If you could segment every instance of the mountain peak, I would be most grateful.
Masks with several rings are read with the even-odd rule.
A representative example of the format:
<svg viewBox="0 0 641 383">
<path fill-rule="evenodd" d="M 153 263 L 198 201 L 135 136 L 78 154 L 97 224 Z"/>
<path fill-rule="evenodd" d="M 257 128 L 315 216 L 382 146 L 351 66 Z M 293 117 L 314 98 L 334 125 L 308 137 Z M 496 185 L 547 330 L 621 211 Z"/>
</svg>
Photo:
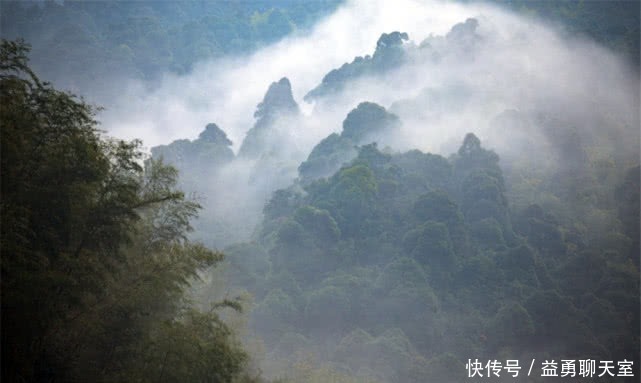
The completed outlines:
<svg viewBox="0 0 641 383">
<path fill-rule="evenodd" d="M 232 141 L 228 140 L 226 133 L 222 130 L 214 123 L 210 123 L 206 126 L 204 131 L 199 134 L 199 140 L 201 140 L 213 143 L 222 144 L 228 146 L 232 145 Z"/>
<path fill-rule="evenodd" d="M 409 38 L 408 33 L 395 31 L 388 34 L 387 33 L 383 33 L 378 40 L 377 43 L 376 51 L 383 49 L 390 46 L 399 46 L 403 44 L 403 41 L 407 41 Z"/>
<path fill-rule="evenodd" d="M 298 112 L 298 106 L 293 97 L 290 81 L 285 76 L 277 82 L 273 82 L 269 87 L 262 102 L 258 104 L 257 109 L 254 115 L 257 118 L 270 117 L 277 113 L 294 113 Z"/>
<path fill-rule="evenodd" d="M 395 31 L 390 33 L 383 33 L 377 41 L 376 48 L 372 56 L 357 57 L 350 63 L 345 63 L 339 68 L 333 69 L 325 75 L 320 84 L 305 95 L 304 100 L 308 101 L 340 91 L 345 87 L 348 82 L 368 74 L 377 73 L 382 73 L 399 67 L 405 61 L 405 49 L 403 46 L 403 42 L 409 39 L 408 33 Z"/>
<path fill-rule="evenodd" d="M 343 129 L 341 136 L 348 138 L 359 144 L 363 144 L 369 138 L 388 129 L 394 129 L 400 125 L 400 121 L 398 117 L 391 113 L 387 112 L 385 108 L 375 103 L 369 102 L 362 102 L 356 108 L 349 112 L 346 118 L 343 122 Z"/>
</svg>

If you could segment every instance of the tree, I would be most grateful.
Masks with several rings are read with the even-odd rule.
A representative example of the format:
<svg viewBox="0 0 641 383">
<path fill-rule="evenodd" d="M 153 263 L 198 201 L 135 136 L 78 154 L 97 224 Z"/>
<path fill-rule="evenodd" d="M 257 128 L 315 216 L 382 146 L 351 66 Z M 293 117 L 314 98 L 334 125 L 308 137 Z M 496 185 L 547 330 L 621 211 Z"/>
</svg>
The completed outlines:
<svg viewBox="0 0 641 383">
<path fill-rule="evenodd" d="M 199 206 L 188 200 L 176 188 L 177 171 L 157 161 L 149 160 L 143 168 L 139 141 L 129 142 L 103 139 L 93 118 L 97 109 L 40 81 L 27 65 L 28 47 L 22 42 L 3 41 L 0 50 L 0 116 L 2 203 L 1 247 L 2 255 L 2 378 L 6 381 L 48 382 L 61 381 L 189 381 L 228 382 L 241 372 L 246 355 L 234 340 L 233 333 L 219 318 L 217 310 L 223 307 L 241 308 L 235 300 L 214 303 L 210 311 L 200 312 L 192 308 L 185 294 L 199 273 L 219 262 L 223 255 L 188 241 L 186 235 Z"/>
<path fill-rule="evenodd" d="M 307 182 L 318 178 L 331 176 L 335 172 L 345 163 L 352 159 L 356 156 L 357 152 L 352 141 L 336 133 L 333 133 L 321 141 L 313 148 L 306 161 L 302 162 L 298 168 L 299 174 L 303 182 Z"/>
<path fill-rule="evenodd" d="M 341 134 L 342 137 L 351 139 L 355 144 L 367 144 L 381 137 L 381 134 L 396 129 L 401 125 L 398 116 L 388 112 L 380 105 L 370 102 L 362 102 L 356 108 L 349 112 L 343 123 L 343 130 Z"/>
<path fill-rule="evenodd" d="M 347 235 L 355 235 L 368 226 L 366 222 L 372 216 L 375 209 L 376 196 L 378 192 L 378 187 L 375 176 L 367 166 L 361 165 L 355 165 L 355 166 L 344 168 L 332 177 L 331 181 L 332 186 L 329 195 L 331 199 L 329 202 L 335 206 L 335 212 L 329 209 L 332 216 L 336 217 L 341 231 Z"/>
<path fill-rule="evenodd" d="M 306 230 L 313 237 L 314 241 L 319 248 L 325 248 L 333 245 L 340 237 L 340 231 L 335 221 L 329 213 L 328 211 L 316 209 L 310 206 L 305 206 L 296 210 L 294 217 Z"/>
</svg>

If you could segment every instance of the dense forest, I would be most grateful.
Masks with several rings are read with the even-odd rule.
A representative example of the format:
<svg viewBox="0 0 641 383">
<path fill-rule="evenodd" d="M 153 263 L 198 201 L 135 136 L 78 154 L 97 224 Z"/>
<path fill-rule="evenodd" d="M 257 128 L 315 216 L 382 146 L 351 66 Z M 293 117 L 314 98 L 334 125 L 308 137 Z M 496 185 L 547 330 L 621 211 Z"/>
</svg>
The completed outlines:
<svg viewBox="0 0 641 383">
<path fill-rule="evenodd" d="M 456 20 L 445 32 L 415 36 L 402 30 L 384 30 L 355 56 L 328 71 L 297 100 L 290 77 L 273 78 L 252 112 L 254 125 L 244 127 L 240 143 L 229 138 L 232 128 L 212 119 L 195 138 L 184 138 L 146 149 L 141 140 L 114 139 L 100 122 L 101 108 L 68 91 L 108 103 L 120 89 L 114 79 L 137 78 L 151 89 L 161 86 L 167 72 L 185 79 L 200 62 L 266 49 L 286 36 L 311 34 L 316 22 L 345 10 L 339 1 L 138 2 L 3 2 L 0 6 L 2 45 L 0 55 L 1 293 L 2 381 L 13 382 L 222 382 L 238 383 L 543 381 L 585 379 L 636 383 L 641 362 L 640 259 L 639 2 L 497 2 L 501 8 L 465 8 L 481 14 Z M 582 368 L 584 361 L 594 361 L 592 376 Z M 348 2 L 356 11 L 363 3 Z"/>
</svg>

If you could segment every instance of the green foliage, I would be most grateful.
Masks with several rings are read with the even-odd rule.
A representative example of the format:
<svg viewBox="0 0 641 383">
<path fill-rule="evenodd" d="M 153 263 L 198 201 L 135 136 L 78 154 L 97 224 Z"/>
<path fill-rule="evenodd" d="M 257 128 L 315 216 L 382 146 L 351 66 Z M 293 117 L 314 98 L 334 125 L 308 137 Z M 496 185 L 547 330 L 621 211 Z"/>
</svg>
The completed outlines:
<svg viewBox="0 0 641 383">
<path fill-rule="evenodd" d="M 306 325 L 312 329 L 316 328 L 323 332 L 342 332 L 350 323 L 350 310 L 351 306 L 347 291 L 334 286 L 326 286 L 312 292 L 309 297 L 305 311 Z"/>
<path fill-rule="evenodd" d="M 271 263 L 266 252 L 262 247 L 255 243 L 240 243 L 225 248 L 226 260 L 229 264 L 226 270 L 228 275 L 227 285 L 230 287 L 236 287 L 250 290 L 259 298 L 263 298 L 267 292 L 263 282 L 265 277 L 269 272 L 271 268 Z"/>
<path fill-rule="evenodd" d="M 300 164 L 298 170 L 302 184 L 308 184 L 314 180 L 330 176 L 358 155 L 359 160 L 353 163 L 368 165 L 372 170 L 380 167 L 389 161 L 389 156 L 381 153 L 376 147 L 376 140 L 382 140 L 400 126 L 400 121 L 397 116 L 386 111 L 383 107 L 371 102 L 363 102 L 350 112 L 343 122 L 343 129 L 340 135 L 333 133 L 324 139 L 313 148 L 306 161 Z M 364 145 L 358 149 L 357 145 Z"/>
<path fill-rule="evenodd" d="M 28 47 L 21 42 L 3 41 L 0 52 L 2 173 L 2 379 L 8 381 L 195 381 L 230 382 L 241 373 L 247 357 L 217 313 L 221 307 L 240 308 L 236 302 L 225 301 L 204 312 L 194 310 L 184 294 L 201 273 L 222 260 L 222 254 L 188 241 L 186 236 L 199 205 L 186 199 L 176 187 L 177 171 L 154 160 L 148 161 L 143 170 L 140 142 L 106 140 L 100 136 L 93 118 L 95 109 L 66 93 L 59 92 L 39 80 L 27 66 Z"/>
<path fill-rule="evenodd" d="M 489 336 L 488 342 L 490 347 L 509 347 L 513 350 L 520 348 L 523 344 L 527 344 L 532 341 L 531 337 L 535 334 L 534 322 L 525 308 L 517 303 L 508 303 L 500 308 L 494 317 L 490 322 L 487 332 Z"/>
<path fill-rule="evenodd" d="M 230 382 L 235 381 L 239 374 L 239 367 L 245 363 L 247 356 L 233 340 L 231 333 L 224 323 L 208 314 L 192 310 L 184 313 L 180 319 L 169 322 L 160 323 L 160 327 L 152 329 L 148 342 L 139 351 L 140 365 L 135 365 L 122 379 L 134 379 L 145 382 L 182 382 L 186 381 L 203 382 Z"/>
<path fill-rule="evenodd" d="M 398 128 L 400 121 L 397 116 L 388 112 L 382 107 L 374 103 L 368 102 L 362 102 L 355 109 L 349 112 L 343 123 L 343 130 L 340 136 L 351 139 L 355 143 L 359 144 L 368 143 L 374 138 L 387 130 Z"/>
<path fill-rule="evenodd" d="M 298 169 L 300 176 L 304 182 L 306 181 L 330 176 L 344 164 L 355 157 L 357 153 L 351 140 L 349 140 L 338 134 L 332 133 L 318 144 L 314 147 L 307 160 L 301 163 Z"/>
<path fill-rule="evenodd" d="M 415 188 L 417 192 L 430 188 L 436 190 L 441 189 L 446 190 L 452 174 L 452 166 L 448 160 L 441 156 L 428 153 L 423 153 L 417 150 L 412 150 L 407 152 L 396 155 L 392 160 L 393 163 L 404 169 L 403 180 L 403 184 L 407 187 Z"/>
<path fill-rule="evenodd" d="M 265 155 L 272 155 L 280 151 L 280 147 L 286 139 L 284 133 L 276 129 L 277 125 L 287 118 L 297 117 L 300 113 L 298 105 L 293 98 L 291 84 L 287 78 L 282 78 L 277 82 L 273 82 L 269 87 L 262 101 L 257 106 L 254 116 L 256 119 L 254 126 L 247 132 L 246 136 L 241 145 L 238 154 L 241 157 L 252 158 L 259 158 Z"/>
<path fill-rule="evenodd" d="M 243 53 L 273 42 L 296 30 L 310 27 L 314 21 L 337 6 L 338 0 L 321 0 L 310 2 L 223 2 L 217 3 L 169 1 L 157 2 L 63 2 L 47 1 L 42 3 L 10 1 L 3 2 L 0 23 L 2 27 L 1 37 L 13 39 L 21 37 L 34 46 L 34 67 L 47 78 L 87 90 L 101 86 L 108 87 L 115 73 L 125 72 L 135 78 L 155 81 L 165 72 L 188 73 L 197 61 L 218 58 L 231 53 Z M 63 63 L 66 65 L 51 65 L 52 62 Z"/>
<path fill-rule="evenodd" d="M 445 192 L 434 192 L 434 191 L 421 196 L 414 204 L 413 209 L 413 213 L 420 222 L 431 220 L 442 223 L 455 225 L 460 223 L 462 220 L 458 207 L 455 202 L 451 200 Z"/>
<path fill-rule="evenodd" d="M 414 151 L 396 154 L 382 153 L 375 144 L 358 147 L 355 158 L 326 179 L 303 180 L 304 193 L 296 186 L 276 192 L 268 205 L 259 243 L 267 250 L 275 270 L 286 270 L 289 277 L 273 275 L 264 286 L 287 288 L 292 304 L 301 312 L 300 296 L 304 296 L 304 315 L 283 316 L 275 327 L 261 326 L 263 332 L 282 334 L 293 332 L 307 335 L 311 351 L 337 353 L 329 361 L 357 376 L 404 382 L 418 381 L 446 375 L 444 359 L 462 366 L 471 353 L 495 359 L 496 355 L 567 354 L 599 355 L 605 358 L 638 354 L 638 337 L 617 344 L 639 321 L 633 309 L 638 307 L 638 270 L 627 256 L 633 242 L 615 226 L 591 239 L 587 230 L 578 231 L 557 216 L 569 216 L 569 211 L 554 211 L 533 203 L 515 214 L 508 203 L 507 189 L 497 154 L 484 148 L 477 136 L 467 134 L 458 153 L 448 158 Z M 331 157 L 334 148 L 340 148 L 343 137 L 334 134 L 317 146 L 307 163 Z M 606 202 L 590 213 L 611 217 L 617 203 Z M 623 197 L 619 206 L 633 206 L 632 193 L 621 186 L 618 191 Z M 611 181 L 633 188 L 635 177 L 622 174 Z M 390 344 L 386 336 L 397 331 L 409 341 L 408 346 L 395 335 Z M 603 324 L 607 312 L 616 326 Z M 337 345 L 325 338 L 343 337 Z M 290 279 L 295 281 L 296 289 L 289 289 Z M 619 216 L 632 220 L 619 208 Z M 608 326 L 608 330 L 600 333 L 598 326 Z M 267 344 L 279 344 L 275 338 Z"/>
<path fill-rule="evenodd" d="M 344 89 L 347 83 L 369 74 L 384 73 L 398 67 L 405 62 L 406 54 L 403 48 L 403 42 L 409 39 L 408 34 L 396 31 L 388 34 L 384 32 L 377 42 L 376 49 L 373 56 L 357 57 L 350 63 L 345 63 L 339 69 L 334 69 L 325 75 L 320 84 L 305 95 L 305 101 L 310 101 L 320 97 L 331 95 Z"/>
<path fill-rule="evenodd" d="M 423 267 L 414 260 L 415 259 L 403 257 L 393 261 L 384 267 L 384 268 L 376 281 L 377 288 L 383 291 L 389 291 L 400 285 L 407 286 L 426 286 L 428 283 L 428 279 Z"/>
<path fill-rule="evenodd" d="M 315 208 L 307 205 L 296 210 L 294 214 L 294 219 L 300 223 L 305 229 L 313 237 L 315 242 L 318 247 L 326 247 L 337 241 L 340 237 L 340 231 L 335 221 L 331 216 L 328 211 L 315 209 Z"/>
<path fill-rule="evenodd" d="M 449 278 L 448 275 L 455 267 L 456 260 L 450 235 L 446 225 L 435 221 L 430 220 L 405 234 L 403 241 L 403 245 L 409 255 L 416 259 L 421 263 L 428 266 L 431 277 L 442 283 Z"/>
<path fill-rule="evenodd" d="M 487 249 L 503 249 L 505 246 L 505 241 L 502 228 L 495 218 L 485 218 L 473 223 L 470 228 L 471 238 L 478 243 L 480 248 Z"/>
<path fill-rule="evenodd" d="M 270 200 L 266 203 L 263 211 L 266 220 L 272 220 L 287 216 L 293 213 L 296 207 L 300 202 L 301 196 L 293 190 L 285 189 L 279 189 L 274 192 Z"/>
<path fill-rule="evenodd" d="M 521 245 L 521 246 L 509 249 L 507 252 L 501 254 L 497 260 L 498 267 L 505 271 L 506 280 L 511 281 L 516 280 L 524 284 L 539 288 L 539 279 L 537 273 L 537 266 L 538 260 L 535 251 L 526 245 Z"/>
<path fill-rule="evenodd" d="M 290 296 L 280 289 L 276 289 L 269 292 L 260 304 L 254 311 L 253 320 L 256 322 L 255 327 L 264 334 L 271 334 L 264 340 L 269 341 L 278 340 L 280 336 L 287 332 L 288 328 L 287 324 L 300 318 L 301 314 L 296 306 Z"/>
<path fill-rule="evenodd" d="M 347 364 L 353 366 L 357 366 L 358 374 L 367 376 L 384 381 L 396 381 L 413 369 L 416 362 L 421 359 L 408 338 L 401 330 L 396 328 L 390 329 L 375 337 L 359 328 L 357 328 L 342 338 L 337 348 L 337 358 Z"/>
<path fill-rule="evenodd" d="M 192 141 L 186 140 L 177 140 L 168 145 L 162 145 L 151 148 L 152 157 L 156 159 L 161 159 L 166 162 L 177 168 L 182 176 L 181 183 L 185 188 L 191 190 L 197 190 L 200 183 L 203 179 L 213 179 L 222 166 L 232 161 L 235 157 L 233 152 L 230 147 L 232 143 L 227 137 L 225 133 L 215 123 L 211 123 L 206 126 L 204 131 L 200 133 L 198 139 Z"/>
<path fill-rule="evenodd" d="M 328 209 L 337 220 L 340 230 L 347 235 L 354 235 L 358 233 L 367 225 L 367 221 L 371 218 L 375 205 L 376 197 L 378 188 L 375 177 L 368 167 L 361 165 L 356 165 L 352 167 L 344 168 L 330 179 L 327 205 Z M 320 205 L 320 201 L 315 204 Z"/>
<path fill-rule="evenodd" d="M 528 238 L 528 242 L 543 254 L 550 255 L 558 254 L 564 252 L 563 236 L 559 229 L 557 220 L 548 213 L 547 216 L 539 205 L 531 205 L 523 211 L 523 213 L 517 216 L 517 220 L 515 226 L 518 232 Z"/>
<path fill-rule="evenodd" d="M 263 337 L 268 356 L 289 359 L 274 368 L 298 382 L 355 381 L 458 381 L 467 358 L 531 355 L 616 360 L 639 360 L 639 166 L 621 159 L 600 141 L 582 141 L 579 128 L 552 132 L 549 139 L 558 142 L 559 160 L 545 159 L 545 166 L 524 169 L 520 164 L 504 163 L 472 133 L 466 135 L 459 150 L 449 158 L 418 151 L 394 153 L 380 151 L 376 144 L 401 124 L 397 117 L 378 105 L 364 101 L 347 115 L 341 132 L 322 140 L 298 168 L 300 178 L 289 188 L 276 191 L 264 208 L 264 221 L 250 242 L 230 246 L 226 274 L 231 289 L 248 289 L 257 301 L 249 327 Z M 93 120 L 96 109 L 39 81 L 26 65 L 26 47 L 20 43 L 2 42 L 0 104 L 2 171 L 2 379 L 9 381 L 182 381 L 239 382 L 260 380 L 243 373 L 248 360 L 220 310 L 240 310 L 239 301 L 225 299 L 204 311 L 195 309 L 186 292 L 210 268 L 222 262 L 222 254 L 188 241 L 189 226 L 200 207 L 177 190 L 177 171 L 158 159 L 175 164 L 183 176 L 180 186 L 192 192 L 203 179 L 215 180 L 218 170 L 234 158 L 227 136 L 213 123 L 195 141 L 183 140 L 152 149 L 153 159 L 143 161 L 139 143 L 101 138 Z M 185 72 L 198 60 L 251 49 L 277 39 L 305 24 L 305 10 L 315 15 L 336 3 L 226 3 L 222 4 L 46 2 L 37 8 L 10 2 L 2 5 L 3 34 L 26 34 L 40 50 L 38 61 L 64 59 L 75 90 L 117 68 L 151 81 L 164 71 Z M 567 31 L 585 33 L 638 59 L 638 3 L 628 2 L 606 7 L 601 2 L 510 2 L 510 6 L 556 20 L 569 20 Z M 286 115 L 298 114 L 288 79 L 273 84 L 256 110 L 256 123 L 241 147 L 242 155 L 261 160 L 253 172 L 283 164 L 273 159 L 283 137 L 269 127 Z M 361 76 L 393 70 L 406 60 L 405 33 L 382 34 L 374 53 L 330 72 L 305 98 L 325 97 Z M 451 29 L 442 43 L 457 49 L 473 50 L 478 23 L 471 18 Z M 501 120 L 507 130 L 526 122 L 516 113 Z M 538 161 L 541 154 L 531 149 L 524 156 Z M 441 96 L 426 90 L 425 96 L 438 103 Z M 48 72 L 60 78 L 60 68 L 52 66 Z M 430 38 L 417 49 L 430 49 Z M 244 205 L 227 211 L 243 213 Z M 52 36 L 44 42 L 37 35 Z"/>
</svg>

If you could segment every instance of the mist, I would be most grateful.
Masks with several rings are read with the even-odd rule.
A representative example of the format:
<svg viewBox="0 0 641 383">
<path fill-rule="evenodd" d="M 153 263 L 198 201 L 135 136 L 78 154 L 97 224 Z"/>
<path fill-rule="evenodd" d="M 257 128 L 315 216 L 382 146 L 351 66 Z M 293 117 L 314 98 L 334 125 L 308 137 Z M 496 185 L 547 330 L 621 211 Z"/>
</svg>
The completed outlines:
<svg viewBox="0 0 641 383">
<path fill-rule="evenodd" d="M 393 6 L 382 2 L 347 2 L 309 31 L 303 31 L 247 56 L 198 63 L 190 75 L 184 76 L 168 74 L 149 92 L 149 86 L 137 81 L 129 81 L 119 95 L 118 100 L 111 101 L 101 118 L 105 130 L 114 136 L 142 138 L 148 146 L 166 143 L 179 138 L 194 138 L 207 122 L 215 122 L 226 132 L 237 148 L 253 122 L 253 112 L 271 82 L 287 76 L 292 83 L 295 100 L 302 100 L 304 94 L 317 85 L 328 71 L 359 55 L 367 54 L 373 50 L 381 33 L 396 30 L 409 31 L 417 39 L 430 33 L 443 34 L 457 22 L 478 13 L 475 8 L 466 8 L 454 3 L 421 5 L 413 2 L 403 2 Z M 303 110 L 310 114 L 313 107 L 300 103 Z M 327 127 L 319 136 L 338 127 Z"/>
<path fill-rule="evenodd" d="M 122 93 L 100 117 L 109 134 L 120 137 L 142 138 L 149 147 L 181 138 L 195 138 L 207 122 L 215 122 L 227 133 L 237 149 L 253 122 L 253 112 L 271 82 L 285 76 L 291 81 L 294 96 L 306 116 L 314 115 L 298 135 L 307 149 L 331 131 L 340 131 L 340 124 L 345 115 L 361 101 L 374 101 L 388 108 L 396 102 L 413 98 L 427 90 L 441 94 L 438 105 L 440 110 L 458 110 L 454 115 L 431 110 L 427 100 L 415 101 L 415 106 L 432 115 L 415 121 L 414 113 L 397 112 L 406 124 L 403 134 L 408 142 L 419 142 L 420 149 L 440 150 L 440 145 L 453 139 L 460 140 L 461 134 L 469 130 L 485 132 L 489 120 L 506 110 L 530 111 L 540 109 L 576 112 L 570 118 L 574 124 L 592 132 L 599 129 L 594 124 L 595 117 L 610 114 L 619 116 L 621 129 L 637 126 L 638 83 L 635 71 L 612 53 L 588 41 L 564 39 L 561 31 L 540 21 L 517 16 L 487 5 L 405 1 L 394 5 L 373 1 L 350 1 L 308 31 L 303 31 L 248 56 L 198 63 L 191 74 L 184 76 L 168 74 L 151 91 L 141 83 L 130 81 Z M 321 82 L 325 74 L 358 56 L 372 54 L 379 35 L 394 31 L 407 32 L 410 39 L 406 44 L 414 47 L 428 38 L 433 48 L 432 53 L 445 55 L 435 62 L 419 51 L 399 68 L 381 75 L 367 76 L 349 84 L 349 90 L 331 96 L 332 114 L 302 100 L 304 95 Z M 476 33 L 479 38 L 470 52 L 450 50 L 443 38 L 454 25 L 472 17 L 479 21 Z M 624 132 L 611 132 L 618 143 L 631 142 Z M 463 108 L 455 97 L 456 90 L 467 96 Z M 497 136 L 495 145 L 502 145 Z"/>
<path fill-rule="evenodd" d="M 357 375 L 391 381 L 404 362 L 386 368 L 376 365 L 377 357 L 369 351 L 355 354 L 344 344 L 358 343 L 364 349 L 388 342 L 408 342 L 407 351 L 414 358 L 422 358 L 403 332 L 392 328 L 378 334 L 342 333 L 330 323 L 318 324 L 307 338 L 288 333 L 278 340 L 269 324 L 260 322 L 269 317 L 269 306 L 303 293 L 287 291 L 283 299 L 281 288 L 306 283 L 304 276 L 284 274 L 273 264 L 278 258 L 237 243 L 259 239 L 270 227 L 263 222 L 263 208 L 277 190 L 287 188 L 303 195 L 298 167 L 321 140 L 333 133 L 342 133 L 345 116 L 363 102 L 374 102 L 399 117 L 399 127 L 375 136 L 378 148 L 392 154 L 415 149 L 448 157 L 456 152 L 467 132 L 474 132 L 486 147 L 496 152 L 507 180 L 508 196 L 518 209 L 543 199 L 522 194 L 511 178 L 533 170 L 541 180 L 581 173 L 587 155 L 594 161 L 610 161 L 623 168 L 635 164 L 639 157 L 639 76 L 632 64 L 590 40 L 568 36 L 560 26 L 513 14 L 493 5 L 407 1 L 394 4 L 382 1 L 349 1 L 308 31 L 301 31 L 249 55 L 199 63 L 189 75 L 168 74 L 153 87 L 131 80 L 121 96 L 101 117 L 103 125 L 114 137 L 142 137 L 146 146 L 166 145 L 177 139 L 195 140 L 207 124 L 214 123 L 229 137 L 234 156 L 199 173 L 183 184 L 204 206 L 193 237 L 212 247 L 231 249 L 229 288 L 239 294 L 246 288 L 233 271 L 239 263 L 260 269 L 272 269 L 266 282 L 280 287 L 255 299 L 260 302 L 249 315 L 250 330 L 245 338 L 265 376 L 274 377 L 304 359 L 299 353 L 310 351 L 313 364 L 332 363 L 334 351 L 350 354 L 349 369 Z M 398 59 L 391 64 L 354 72 L 314 94 L 331 70 L 381 58 L 387 48 L 382 33 L 408 33 L 397 48 Z M 604 217 L 598 219 L 584 218 L 588 231 L 597 242 L 604 231 L 619 224 L 616 219 Z M 297 104 L 285 111 L 277 110 L 266 119 L 260 111 L 277 92 L 277 103 Z M 258 351 L 257 338 L 276 348 Z M 299 354 L 280 349 L 292 346 Z M 305 298 L 312 300 L 322 289 Z M 543 207 L 559 208 L 558 202 Z M 453 319 L 454 311 L 442 315 Z M 382 279 L 389 265 L 379 272 Z M 365 145 L 374 139 L 355 143 Z M 247 148 L 250 135 L 253 147 Z"/>
<path fill-rule="evenodd" d="M 272 123 L 274 136 L 266 157 L 238 159 L 222 168 L 217 176 L 194 188 L 211 214 L 226 221 L 233 220 L 237 239 L 246 239 L 260 219 L 263 205 L 274 190 L 288 186 L 298 175 L 296 169 L 318 142 L 332 132 L 340 133 L 346 114 L 364 100 L 377 103 L 401 117 L 401 128 L 378 144 L 393 151 L 417 149 L 447 156 L 455 151 L 466 133 L 472 131 L 479 136 L 486 146 L 497 150 L 506 169 L 514 162 L 534 164 L 555 161 L 569 155 L 560 145 L 572 134 L 578 134 L 584 142 L 618 156 L 616 160 L 628 163 L 638 158 L 639 126 L 638 76 L 633 67 L 610 51 L 590 41 L 566 37 L 559 26 L 546 25 L 543 21 L 515 15 L 494 6 L 433 1 L 421 2 L 408 0 L 393 5 L 383 1 L 349 1 L 307 31 L 301 31 L 249 55 L 199 63 L 189 75 L 166 74 L 159 83 L 150 85 L 131 80 L 99 117 L 109 135 L 126 138 L 141 138 L 148 148 L 178 139 L 195 139 L 207 123 L 215 122 L 232 141 L 232 149 L 237 152 L 247 133 L 255 123 L 254 113 L 270 84 L 283 77 L 288 78 L 301 113 Z M 354 57 L 374 54 L 379 35 L 393 31 L 406 32 L 410 38 L 402 43 L 403 62 L 382 71 L 373 71 L 347 79 L 340 90 L 316 97 L 310 102 L 302 101 L 305 95 L 320 84 L 328 72 L 352 61 Z M 245 214 L 229 214 L 228 209 L 236 205 L 246 206 Z M 469 27 L 457 36 L 452 30 L 456 24 Z M 227 238 L 222 245 L 234 242 Z"/>
</svg>

